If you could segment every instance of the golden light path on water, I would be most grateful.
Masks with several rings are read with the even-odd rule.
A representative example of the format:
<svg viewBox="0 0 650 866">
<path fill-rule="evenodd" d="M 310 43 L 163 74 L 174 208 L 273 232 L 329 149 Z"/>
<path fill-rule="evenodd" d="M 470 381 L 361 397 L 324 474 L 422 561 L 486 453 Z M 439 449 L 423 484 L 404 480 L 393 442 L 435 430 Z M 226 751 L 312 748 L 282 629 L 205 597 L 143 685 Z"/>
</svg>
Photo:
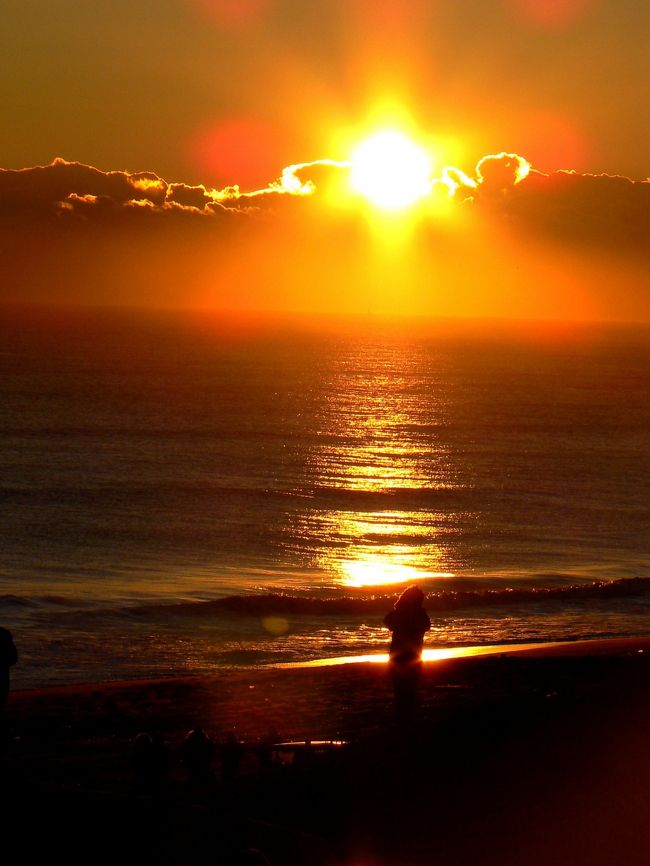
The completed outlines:
<svg viewBox="0 0 650 866">
<path fill-rule="evenodd" d="M 436 372 L 427 367 L 429 360 L 418 356 L 409 345 L 395 341 L 363 347 L 341 358 L 330 382 L 322 419 L 323 438 L 313 457 L 314 469 L 321 485 L 349 495 L 362 506 L 366 498 L 391 501 L 408 492 L 449 490 L 455 487 L 448 452 L 434 431 L 444 413 L 445 391 L 436 385 Z M 324 572 L 334 574 L 338 585 L 355 588 L 405 584 L 415 581 L 454 577 L 454 573 L 445 567 L 444 534 L 453 532 L 448 515 L 423 507 L 368 510 L 356 507 L 321 511 L 317 518 L 317 534 L 333 543 L 324 547 L 317 564 Z"/>
<path fill-rule="evenodd" d="M 568 646 L 576 642 L 551 642 L 480 646 L 454 647 L 435 649 L 425 649 L 422 654 L 422 662 L 437 662 L 453 659 L 506 654 Z M 362 663 L 387 664 L 389 660 L 388 652 L 387 653 L 369 654 L 315 659 L 307 661 L 284 663 L 276 666 L 284 668 L 305 668 L 324 667 Z"/>
<path fill-rule="evenodd" d="M 415 566 L 386 561 L 379 555 L 369 555 L 364 558 L 351 561 L 343 561 L 340 566 L 344 577 L 343 581 L 347 586 L 356 588 L 407 583 L 428 578 L 442 578 L 455 576 L 450 572 L 438 572 L 419 570 Z"/>
</svg>

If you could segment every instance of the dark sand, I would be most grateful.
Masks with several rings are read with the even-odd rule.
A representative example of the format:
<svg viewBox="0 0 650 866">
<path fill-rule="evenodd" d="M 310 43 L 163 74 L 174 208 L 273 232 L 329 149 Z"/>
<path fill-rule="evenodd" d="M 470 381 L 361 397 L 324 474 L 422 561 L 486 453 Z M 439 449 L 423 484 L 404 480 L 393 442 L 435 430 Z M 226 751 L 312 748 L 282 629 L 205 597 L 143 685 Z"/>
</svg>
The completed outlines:
<svg viewBox="0 0 650 866">
<path fill-rule="evenodd" d="M 327 667 L 234 671 L 207 677 L 60 687 L 12 693 L 6 714 L 4 748 L 0 763 L 4 833 L 18 842 L 21 862 L 58 854 L 69 863 L 132 862 L 231 864 L 233 851 L 251 844 L 265 851 L 272 865 L 392 866 L 430 864 L 500 866 L 562 864 L 600 866 L 650 864 L 650 639 L 586 642 L 425 663 L 415 710 L 396 717 L 391 676 L 386 664 L 359 663 Z M 218 744 L 233 727 L 246 745 L 238 780 L 222 782 L 220 754 L 215 758 L 216 782 L 209 790 L 188 791 L 179 751 L 187 730 L 201 724 Z M 148 791 L 135 784 L 131 762 L 131 740 L 139 731 L 160 732 L 172 753 L 168 783 Z M 275 740 L 344 739 L 350 744 L 288 764 L 263 767 L 258 744 L 273 728 Z"/>
</svg>

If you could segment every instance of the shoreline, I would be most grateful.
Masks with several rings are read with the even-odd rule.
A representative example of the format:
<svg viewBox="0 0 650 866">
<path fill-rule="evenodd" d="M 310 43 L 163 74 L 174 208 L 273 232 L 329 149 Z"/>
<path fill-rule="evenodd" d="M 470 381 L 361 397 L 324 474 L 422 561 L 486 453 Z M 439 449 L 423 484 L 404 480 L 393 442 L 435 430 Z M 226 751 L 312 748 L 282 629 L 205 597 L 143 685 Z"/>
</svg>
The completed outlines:
<svg viewBox="0 0 650 866">
<path fill-rule="evenodd" d="M 481 862 L 487 866 L 546 866 L 550 862 L 570 862 L 576 866 L 640 866 L 650 861 L 650 834 L 647 830 L 650 697 L 650 637 L 464 649 L 464 655 L 424 662 L 411 717 L 399 717 L 390 665 L 364 662 L 312 667 L 227 670 L 217 674 L 56 686 L 11 692 L 6 717 L 8 740 L 0 758 L 0 790 L 13 823 L 39 856 L 51 845 L 46 832 L 41 839 L 28 832 L 34 820 L 55 834 L 71 812 L 84 827 L 65 843 L 69 863 L 85 863 L 98 838 L 109 840 L 107 861 L 123 856 L 133 833 L 144 856 L 153 847 L 160 863 L 185 864 L 189 843 L 196 859 L 212 858 L 218 866 L 236 861 L 220 858 L 224 843 L 260 847 L 274 866 L 355 866 L 362 861 L 378 866 L 430 866 L 434 839 L 435 862 L 455 866 Z M 159 733 L 172 756 L 165 791 L 141 791 L 133 778 L 133 740 L 140 732 Z M 214 786 L 204 792 L 189 791 L 181 755 L 186 732 L 201 725 L 215 742 Z M 276 764 L 264 771 L 259 754 L 263 742 L 304 744 L 308 740 L 341 740 L 348 744 L 308 763 Z M 240 776 L 229 783 L 224 775 L 224 745 L 232 732 L 243 744 Z"/>
<path fill-rule="evenodd" d="M 162 677 L 140 677 L 132 679 L 96 680 L 11 689 L 10 697 L 20 698 L 39 693 L 50 693 L 98 688 L 143 687 L 154 684 L 173 683 L 186 681 L 203 682 L 216 678 L 248 676 L 293 670 L 364 665 L 380 666 L 388 663 L 388 653 L 373 653 L 373 654 L 327 657 L 296 662 L 278 662 L 252 667 L 232 667 L 217 669 L 212 673 L 198 673 L 184 672 L 178 675 Z M 460 647 L 425 648 L 422 661 L 425 666 L 456 659 L 476 659 L 493 656 L 566 657 L 570 656 L 611 655 L 629 654 L 637 652 L 650 652 L 650 635 L 636 637 L 584 639 L 573 641 L 558 641 L 464 646 Z"/>
<path fill-rule="evenodd" d="M 427 648 L 423 651 L 422 660 L 424 664 L 433 663 L 452 659 L 475 658 L 497 655 L 501 656 L 524 655 L 543 657 L 575 655 L 609 655 L 628 652 L 641 652 L 650 651 L 650 637 L 634 637 L 628 638 L 588 639 L 572 641 L 536 642 L 506 644 L 476 645 L 463 647 Z M 276 667 L 288 669 L 324 667 L 363 663 L 384 664 L 388 663 L 389 657 L 387 653 L 353 656 L 343 656 L 318 659 L 301 662 L 280 663 Z"/>
<path fill-rule="evenodd" d="M 190 729 L 200 725 L 217 740 L 222 740 L 231 732 L 249 744 L 273 734 L 277 741 L 303 739 L 364 739 L 394 729 L 394 683 L 391 666 L 380 657 L 347 657 L 284 665 L 223 670 L 208 674 L 57 685 L 11 691 L 5 714 L 10 733 L 36 743 L 62 741 L 79 744 L 95 737 L 128 743 L 140 731 L 159 732 L 177 747 Z M 546 694 L 579 693 L 599 673 L 614 667 L 636 670 L 637 664 L 650 664 L 650 636 L 646 637 L 555 643 L 441 649 L 439 658 L 423 661 L 419 678 L 420 721 L 423 726 L 437 723 L 441 718 L 505 699 L 524 700 Z M 570 689 L 562 683 L 571 680 Z"/>
</svg>

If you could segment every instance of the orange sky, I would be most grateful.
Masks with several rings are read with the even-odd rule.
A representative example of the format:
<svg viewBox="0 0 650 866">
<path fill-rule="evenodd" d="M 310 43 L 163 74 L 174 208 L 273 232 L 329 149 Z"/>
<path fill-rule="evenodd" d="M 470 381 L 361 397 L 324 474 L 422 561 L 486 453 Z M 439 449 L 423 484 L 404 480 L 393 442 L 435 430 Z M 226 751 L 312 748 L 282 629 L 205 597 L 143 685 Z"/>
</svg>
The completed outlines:
<svg viewBox="0 0 650 866">
<path fill-rule="evenodd" d="M 110 303 L 252 311 L 489 317 L 650 320 L 648 138 L 647 34 L 650 29 L 650 6 L 630 0 L 472 0 L 466 2 L 331 0 L 160 0 L 154 12 L 146 0 L 95 0 L 91 3 L 7 0 L 0 37 L 0 90 L 7 120 L 0 166 L 0 249 L 2 253 L 0 301 Z M 433 188 L 415 207 L 383 215 L 350 189 L 348 160 L 359 142 L 387 123 L 404 130 L 431 157 Z M 278 182 L 284 166 L 303 164 L 290 187 Z M 532 165 L 528 177 L 516 177 L 517 165 Z M 307 181 L 311 195 L 295 195 Z M 238 183 L 239 193 L 223 190 Z"/>
<path fill-rule="evenodd" d="M 214 310 L 327 314 L 441 316 L 650 321 L 649 249 L 646 241 L 650 224 L 650 184 L 615 176 L 568 172 L 540 173 L 517 154 L 497 154 L 482 158 L 469 175 L 445 166 L 427 194 L 413 205 L 397 211 L 381 211 L 352 189 L 348 164 L 318 162 L 287 170 L 282 178 L 253 193 L 168 182 L 151 174 L 106 173 L 84 165 L 59 160 L 48 166 L 0 173 L 0 243 L 3 247 L 1 300 L 14 301 L 196 307 Z"/>
<path fill-rule="evenodd" d="M 377 101 L 389 96 L 406 105 L 421 127 L 448 145 L 441 158 L 470 170 L 478 156 L 503 151 L 523 153 L 543 172 L 563 168 L 646 177 L 650 123 L 647 60 L 650 5 L 639 0 L 340 0 L 158 0 L 95 0 L 83 4 L 76 0 L 5 0 L 0 38 L 0 91 L 4 118 L 0 165 L 10 168 L 46 163 L 58 155 L 108 169 L 150 170 L 185 182 L 258 186 L 274 178 L 279 166 L 326 157 L 345 158 L 337 149 L 341 132 L 362 123 Z"/>
</svg>

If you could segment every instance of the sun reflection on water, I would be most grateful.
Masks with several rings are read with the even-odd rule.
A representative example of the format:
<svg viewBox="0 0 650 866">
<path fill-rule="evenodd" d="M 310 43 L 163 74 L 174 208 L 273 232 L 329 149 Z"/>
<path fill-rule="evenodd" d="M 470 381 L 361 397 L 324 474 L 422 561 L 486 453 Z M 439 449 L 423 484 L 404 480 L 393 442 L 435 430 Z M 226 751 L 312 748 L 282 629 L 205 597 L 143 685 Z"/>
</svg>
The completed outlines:
<svg viewBox="0 0 650 866">
<path fill-rule="evenodd" d="M 408 343 L 386 341 L 363 345 L 340 357 L 330 376 L 319 425 L 319 437 L 310 457 L 311 469 L 321 491 L 330 491 L 336 507 L 312 510 L 305 520 L 304 536 L 311 543 L 317 568 L 332 577 L 336 585 L 352 588 L 375 587 L 455 576 L 446 565 L 450 538 L 457 530 L 449 513 L 431 509 L 431 495 L 458 489 L 453 460 L 440 430 L 444 428 L 446 400 L 439 369 L 431 365 L 431 353 L 421 356 Z"/>
<path fill-rule="evenodd" d="M 349 588 L 378 587 L 431 579 L 453 578 L 454 573 L 445 568 L 444 537 L 450 530 L 444 526 L 445 515 L 429 511 L 392 511 L 364 512 L 330 511 L 319 516 L 320 530 L 325 536 L 336 539 L 338 544 L 327 546 L 318 558 L 318 565 L 322 570 L 334 574 L 336 583 Z"/>
<path fill-rule="evenodd" d="M 428 578 L 454 577 L 453 573 L 428 571 L 406 564 L 389 560 L 376 555 L 369 555 L 364 558 L 352 560 L 343 560 L 340 564 L 343 584 L 350 587 L 366 587 L 405 583 Z"/>
</svg>

